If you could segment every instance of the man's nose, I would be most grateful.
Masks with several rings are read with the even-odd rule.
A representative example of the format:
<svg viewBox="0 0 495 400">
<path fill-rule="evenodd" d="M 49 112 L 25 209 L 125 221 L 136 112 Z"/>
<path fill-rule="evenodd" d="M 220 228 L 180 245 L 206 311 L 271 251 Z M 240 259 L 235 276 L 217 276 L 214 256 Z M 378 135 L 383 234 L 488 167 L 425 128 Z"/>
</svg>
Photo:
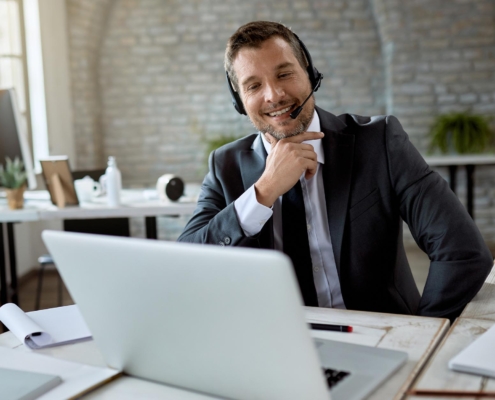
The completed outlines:
<svg viewBox="0 0 495 400">
<path fill-rule="evenodd" d="M 275 83 L 268 83 L 265 87 L 265 94 L 264 92 L 266 102 L 277 102 L 281 100 L 285 95 L 285 91 L 283 87 L 279 84 Z"/>
</svg>

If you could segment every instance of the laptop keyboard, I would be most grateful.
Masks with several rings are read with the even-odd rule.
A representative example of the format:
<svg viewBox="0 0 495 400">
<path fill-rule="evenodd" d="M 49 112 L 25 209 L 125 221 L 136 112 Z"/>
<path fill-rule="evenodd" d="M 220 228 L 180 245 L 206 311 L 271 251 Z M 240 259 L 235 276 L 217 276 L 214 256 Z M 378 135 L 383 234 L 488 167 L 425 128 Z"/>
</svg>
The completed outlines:
<svg viewBox="0 0 495 400">
<path fill-rule="evenodd" d="M 327 381 L 327 384 L 330 389 L 334 387 L 339 382 L 350 374 L 349 372 L 343 371 L 334 370 L 329 368 L 322 368 L 324 374 Z"/>
</svg>

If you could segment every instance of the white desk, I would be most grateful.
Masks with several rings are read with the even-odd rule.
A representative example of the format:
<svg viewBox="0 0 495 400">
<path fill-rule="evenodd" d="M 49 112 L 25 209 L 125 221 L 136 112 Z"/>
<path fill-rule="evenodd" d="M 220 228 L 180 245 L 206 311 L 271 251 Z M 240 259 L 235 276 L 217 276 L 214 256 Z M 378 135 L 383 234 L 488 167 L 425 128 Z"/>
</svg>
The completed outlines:
<svg viewBox="0 0 495 400">
<path fill-rule="evenodd" d="M 55 206 L 48 200 L 26 200 L 24 209 L 18 210 L 12 210 L 8 209 L 6 200 L 0 197 L 0 222 L 19 222 L 58 219 L 79 219 L 98 218 L 141 217 L 153 217 L 163 215 L 183 215 L 192 214 L 196 205 L 195 199 L 181 199 L 177 202 L 153 200 L 146 199 L 143 195 L 143 190 L 129 189 L 122 191 L 122 204 L 117 207 L 109 207 L 106 203 L 105 198 L 99 198 L 92 202 L 84 203 L 78 206 L 68 206 L 64 208 L 59 208 Z"/>
<path fill-rule="evenodd" d="M 306 308 L 306 314 L 308 322 L 323 322 L 350 325 L 354 327 L 354 333 L 327 332 L 317 332 L 318 337 L 405 351 L 410 355 L 407 363 L 379 389 L 371 395 L 370 399 L 376 400 L 399 399 L 403 397 L 418 373 L 435 350 L 450 326 L 448 320 L 443 319 L 376 313 L 329 309 L 313 308 Z M 126 376 L 123 376 L 115 380 L 83 397 L 89 399 L 134 399 L 138 398 L 155 399 L 167 399 L 190 400 L 211 399 L 211 397 Z M 40 350 L 36 352 L 68 360 L 75 361 L 97 366 L 105 366 L 104 362 L 93 341 Z M 0 346 L 14 348 L 19 351 L 29 351 L 8 331 L 0 336 Z"/>
<path fill-rule="evenodd" d="M 10 301 L 17 303 L 17 275 L 13 223 L 20 222 L 47 220 L 110 218 L 119 218 L 144 217 L 146 224 L 146 237 L 152 239 L 157 239 L 156 216 L 180 216 L 192 214 L 196 206 L 195 199 L 182 198 L 177 202 L 153 200 L 146 199 L 143 195 L 143 190 L 122 190 L 122 204 L 118 207 L 108 207 L 105 197 L 90 203 L 83 203 L 79 206 L 68 206 L 62 209 L 57 208 L 48 200 L 26 200 L 24 210 L 9 210 L 6 199 L 0 197 L 0 284 L 1 288 L 0 299 L 0 305 Z M 7 224 L 7 239 L 10 263 L 11 282 L 10 287 L 10 297 L 6 281 L 6 267 L 3 234 L 3 223 Z"/>
<path fill-rule="evenodd" d="M 465 155 L 455 155 L 437 156 L 425 157 L 425 161 L 431 166 L 442 167 L 440 166 L 448 167 L 449 171 L 449 176 L 450 186 L 453 192 L 456 193 L 456 175 L 458 166 L 466 166 L 467 182 L 466 207 L 469 214 L 474 220 L 474 177 L 475 167 L 478 165 L 495 165 L 495 154 L 467 154 Z"/>
<path fill-rule="evenodd" d="M 430 361 L 414 386 L 414 390 L 427 391 L 468 391 L 495 392 L 495 379 L 481 376 L 457 372 L 448 369 L 448 361 L 488 329 L 495 323 L 495 268 L 494 268 L 477 296 L 468 304 L 463 312 L 450 329 L 435 355 Z M 409 396 L 409 400 L 433 400 L 439 397 Z M 461 397 L 467 400 L 474 400 L 479 397 Z M 459 397 L 452 396 L 448 399 L 458 399 Z"/>
</svg>

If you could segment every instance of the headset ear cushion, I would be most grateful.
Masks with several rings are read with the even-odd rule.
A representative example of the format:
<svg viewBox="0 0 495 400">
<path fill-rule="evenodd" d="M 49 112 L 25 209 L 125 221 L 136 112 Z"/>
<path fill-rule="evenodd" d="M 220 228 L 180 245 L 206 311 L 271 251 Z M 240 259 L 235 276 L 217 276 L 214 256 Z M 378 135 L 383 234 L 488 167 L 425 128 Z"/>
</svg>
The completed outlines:
<svg viewBox="0 0 495 400">
<path fill-rule="evenodd" d="M 314 67 L 313 66 L 314 78 L 314 84 L 312 81 L 314 92 L 318 91 L 319 88 L 321 84 L 321 80 L 323 79 L 323 74 L 322 74 Z"/>
<path fill-rule="evenodd" d="M 232 101 L 235 108 L 239 113 L 243 115 L 247 115 L 247 114 L 245 110 L 241 99 L 240 98 L 239 94 L 236 92 L 234 92 Z"/>
<path fill-rule="evenodd" d="M 234 107 L 239 113 L 243 115 L 247 115 L 242 102 L 238 93 L 234 89 L 232 85 L 231 81 L 229 77 L 228 72 L 226 72 L 226 78 L 229 91 L 231 95 L 231 99 Z"/>
</svg>

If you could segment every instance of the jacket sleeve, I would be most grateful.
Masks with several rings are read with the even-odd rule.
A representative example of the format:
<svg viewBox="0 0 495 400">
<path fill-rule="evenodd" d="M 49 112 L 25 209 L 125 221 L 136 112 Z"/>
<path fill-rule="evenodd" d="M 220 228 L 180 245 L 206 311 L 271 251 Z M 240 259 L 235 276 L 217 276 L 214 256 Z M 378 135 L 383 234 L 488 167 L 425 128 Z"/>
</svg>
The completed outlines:
<svg viewBox="0 0 495 400">
<path fill-rule="evenodd" d="M 443 317 L 453 319 L 459 315 L 467 303 L 476 295 L 493 266 L 493 258 L 474 222 L 456 196 L 442 177 L 430 169 L 422 157 L 410 142 L 398 120 L 393 116 L 387 117 L 386 140 L 390 179 L 399 200 L 401 216 L 408 225 L 417 244 L 430 257 L 430 267 L 426 284 L 418 309 L 418 314 L 424 316 Z"/>
<path fill-rule="evenodd" d="M 258 236 L 250 237 L 245 236 L 238 220 L 233 201 L 228 204 L 226 199 L 225 188 L 221 181 L 217 175 L 216 154 L 216 150 L 210 154 L 209 161 L 209 171 L 202 184 L 197 206 L 193 215 L 187 224 L 177 241 L 184 242 L 207 244 L 215 244 L 223 246 L 234 246 L 259 247 Z"/>
</svg>

